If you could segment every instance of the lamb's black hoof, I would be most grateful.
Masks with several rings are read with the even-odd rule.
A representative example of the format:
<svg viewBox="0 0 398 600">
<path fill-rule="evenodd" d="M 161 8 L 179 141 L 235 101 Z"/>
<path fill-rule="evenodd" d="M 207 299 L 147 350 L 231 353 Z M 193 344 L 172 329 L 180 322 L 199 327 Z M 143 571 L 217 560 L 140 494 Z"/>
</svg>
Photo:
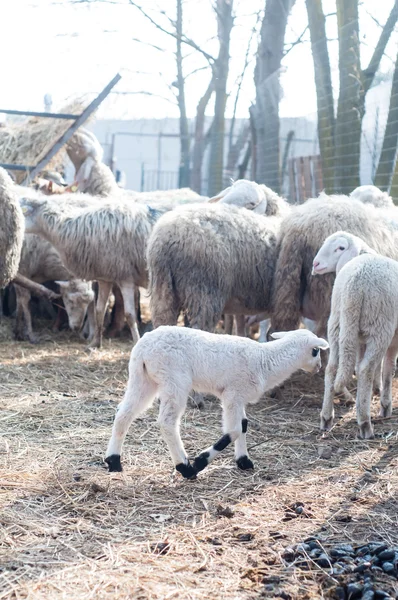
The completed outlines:
<svg viewBox="0 0 398 600">
<path fill-rule="evenodd" d="M 205 469 L 208 465 L 208 460 L 209 454 L 208 452 L 204 452 L 194 459 L 193 466 L 196 471 L 199 472 Z"/>
<path fill-rule="evenodd" d="M 109 472 L 119 472 L 123 471 L 120 459 L 120 455 L 115 454 L 105 458 L 105 462 L 108 464 L 109 468 Z"/>
<path fill-rule="evenodd" d="M 254 465 L 252 461 L 249 459 L 247 455 L 242 456 L 236 460 L 236 463 L 239 469 L 244 470 L 254 469 Z"/>
<path fill-rule="evenodd" d="M 183 463 L 180 463 L 176 465 L 176 469 L 184 478 L 192 480 L 196 479 L 197 473 L 196 469 L 188 462 L 187 464 Z"/>
</svg>

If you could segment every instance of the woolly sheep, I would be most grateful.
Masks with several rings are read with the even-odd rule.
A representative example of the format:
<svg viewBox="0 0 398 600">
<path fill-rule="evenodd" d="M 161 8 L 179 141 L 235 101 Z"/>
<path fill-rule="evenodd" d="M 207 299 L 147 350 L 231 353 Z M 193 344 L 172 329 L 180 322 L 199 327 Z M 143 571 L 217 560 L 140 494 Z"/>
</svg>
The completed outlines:
<svg viewBox="0 0 398 600">
<path fill-rule="evenodd" d="M 91 202 L 88 206 L 77 206 L 67 203 L 62 204 L 50 196 L 39 198 L 21 198 L 20 202 L 24 212 L 27 232 L 41 235 L 56 247 L 66 268 L 76 277 L 87 280 L 98 280 L 99 290 L 95 314 L 96 323 L 95 334 L 90 347 L 101 347 L 104 313 L 113 282 L 119 286 L 123 296 L 126 319 L 131 331 L 134 344 L 139 338 L 134 299 L 135 286 L 147 286 L 147 276 L 145 254 L 146 244 L 153 226 L 160 213 L 148 206 L 118 201 Z"/>
<path fill-rule="evenodd" d="M 69 320 L 71 330 L 79 331 L 82 327 L 88 306 L 94 299 L 94 294 L 91 287 L 91 283 L 73 279 L 63 264 L 57 251 L 49 242 L 36 235 L 26 234 L 22 248 L 19 272 L 33 281 L 40 283 L 47 281 L 62 280 L 57 282 L 60 287 L 61 294 Z M 17 339 L 27 339 L 33 343 L 36 342 L 32 326 L 31 314 L 29 308 L 30 292 L 19 285 L 15 285 L 17 303 L 16 322 L 16 333 Z"/>
<path fill-rule="evenodd" d="M 3 168 L 0 168 L 0 269 L 0 288 L 5 287 L 17 274 L 23 240 L 24 230 L 24 222 L 23 215 L 20 208 L 12 179 Z"/>
<path fill-rule="evenodd" d="M 223 313 L 238 314 L 253 314 L 269 310 L 272 283 L 276 258 L 277 237 L 280 221 L 278 217 L 266 217 L 254 214 L 250 211 L 218 204 L 185 206 L 163 215 L 156 224 L 149 241 L 147 254 L 150 277 L 150 306 L 154 326 L 176 324 L 179 313 L 184 310 L 192 327 L 212 331 Z"/>
<path fill-rule="evenodd" d="M 316 373 L 321 367 L 320 349 L 328 349 L 328 342 L 305 330 L 274 333 L 275 342 L 260 344 L 246 338 L 219 335 L 177 326 L 159 328 L 144 335 L 132 352 L 129 365 L 129 378 L 124 398 L 117 412 L 105 459 L 110 471 L 121 471 L 120 453 L 125 436 L 131 423 L 152 404 L 157 395 L 160 399 L 159 422 L 163 439 L 167 444 L 175 467 L 183 477 L 192 479 L 232 442 L 235 442 L 235 459 L 239 468 L 244 470 L 254 468 L 248 454 L 246 443 L 247 420 L 245 410 L 247 404 L 256 403 L 265 392 L 280 384 L 299 369 Z M 213 394 L 220 398 L 223 409 L 223 423 L 224 435 L 212 446 L 197 456 L 191 466 L 180 437 L 180 421 L 185 410 L 188 394 L 192 387 L 200 392 Z"/>
<path fill-rule="evenodd" d="M 279 245 L 275 273 L 272 303 L 272 328 L 278 330 L 294 329 L 299 326 L 301 316 L 317 322 L 317 335 L 324 335 L 330 311 L 330 302 L 335 274 L 328 274 L 321 278 L 315 278 L 311 276 L 313 258 L 325 239 L 333 233 L 342 229 L 364 238 L 378 252 L 391 258 L 398 259 L 398 213 L 397 209 L 381 210 L 353 199 L 348 200 L 347 196 L 323 196 L 322 198 L 309 200 L 302 205 L 292 208 L 291 212 L 282 221 L 279 233 Z"/>
<path fill-rule="evenodd" d="M 210 203 L 218 202 L 221 204 L 226 204 L 233 205 L 250 210 L 256 213 L 271 216 L 281 216 L 289 211 L 289 206 L 285 200 L 281 198 L 278 194 L 263 184 L 258 184 L 252 181 L 243 179 L 236 181 L 230 186 L 209 200 Z"/>
<path fill-rule="evenodd" d="M 387 192 L 384 192 L 375 186 L 371 185 L 364 185 L 358 187 L 350 193 L 350 198 L 358 200 L 365 204 L 369 203 L 379 208 L 392 208 L 394 205 L 391 196 L 389 196 Z"/>
<path fill-rule="evenodd" d="M 392 410 L 392 382 L 398 350 L 398 263 L 394 260 L 378 255 L 360 238 L 344 231 L 340 231 L 328 237 L 315 257 L 313 265 L 314 274 L 337 273 L 332 296 L 331 313 L 328 325 L 328 337 L 330 345 L 330 355 L 325 376 L 325 390 L 321 416 L 321 430 L 329 430 L 333 423 L 333 391 L 346 393 L 346 388 L 353 374 L 359 348 L 359 358 L 357 364 L 357 416 L 360 437 L 367 439 L 374 437 L 371 421 L 370 406 L 375 373 L 383 361 L 383 382 L 380 400 L 381 404 L 380 417 L 390 417 Z"/>
</svg>

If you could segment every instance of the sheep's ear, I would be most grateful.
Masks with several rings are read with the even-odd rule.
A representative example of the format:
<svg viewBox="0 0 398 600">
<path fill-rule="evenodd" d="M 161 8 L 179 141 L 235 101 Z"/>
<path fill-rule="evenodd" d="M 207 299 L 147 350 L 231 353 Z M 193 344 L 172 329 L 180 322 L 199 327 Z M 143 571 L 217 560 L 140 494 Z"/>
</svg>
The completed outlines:
<svg viewBox="0 0 398 600">
<path fill-rule="evenodd" d="M 271 337 L 275 339 L 279 339 L 282 338 L 288 334 L 290 332 L 273 332 L 272 334 L 271 332 Z"/>
<path fill-rule="evenodd" d="M 25 217 L 31 216 L 34 212 L 35 211 L 35 207 L 31 205 L 30 200 L 31 199 L 24 197 L 20 197 L 19 200 L 20 205 L 22 212 Z"/>
<path fill-rule="evenodd" d="M 321 338 L 317 338 L 316 341 L 316 347 L 318 347 L 322 349 L 323 350 L 325 350 L 329 348 L 329 344 L 328 343 L 325 339 Z"/>
<path fill-rule="evenodd" d="M 231 188 L 231 186 L 230 186 L 223 190 L 215 196 L 209 199 L 208 201 L 209 203 L 213 203 L 217 202 L 227 194 L 227 193 Z"/>
<path fill-rule="evenodd" d="M 62 288 L 69 288 L 69 281 L 65 281 L 55 280 L 55 283 L 59 285 L 61 289 Z"/>
</svg>

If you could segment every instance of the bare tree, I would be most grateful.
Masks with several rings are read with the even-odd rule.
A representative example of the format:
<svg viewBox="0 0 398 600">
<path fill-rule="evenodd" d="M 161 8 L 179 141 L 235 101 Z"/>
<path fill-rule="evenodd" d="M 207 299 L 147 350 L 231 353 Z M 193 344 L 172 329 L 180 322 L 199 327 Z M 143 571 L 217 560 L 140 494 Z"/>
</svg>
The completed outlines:
<svg viewBox="0 0 398 600">
<path fill-rule="evenodd" d="M 358 11 L 358 0 L 336 0 L 339 49 L 339 70 L 340 88 L 336 118 L 332 113 L 334 99 L 331 85 L 330 62 L 328 56 L 323 13 L 321 0 L 306 0 L 313 54 L 318 107 L 318 131 L 325 182 L 328 190 L 348 193 L 359 184 L 360 146 L 361 131 L 366 95 L 372 84 L 386 47 L 398 18 L 398 0 L 394 0 L 390 14 L 383 29 L 367 68 L 361 71 Z M 335 150 L 333 157 L 331 150 L 334 143 Z"/>
<path fill-rule="evenodd" d="M 281 96 L 280 80 L 281 64 L 284 54 L 284 40 L 289 13 L 296 0 L 266 0 L 264 16 L 262 23 L 255 71 L 256 101 L 255 105 L 252 109 L 252 127 L 254 128 L 253 151 L 254 174 L 256 181 L 265 183 L 276 191 L 280 191 L 280 137 L 279 105 Z"/>
<path fill-rule="evenodd" d="M 398 143 L 398 56 L 397 54 L 395 65 L 390 100 L 388 116 L 384 137 L 382 149 L 374 182 L 376 186 L 385 191 L 389 190 L 394 170 L 396 159 Z"/>
<path fill-rule="evenodd" d="M 216 0 L 215 9 L 217 16 L 217 22 L 219 46 L 218 56 L 213 65 L 215 98 L 214 115 L 210 144 L 210 152 L 208 174 L 208 195 L 214 195 L 223 187 L 224 144 L 225 126 L 225 112 L 227 97 L 227 82 L 229 70 L 229 51 L 231 31 L 233 26 L 233 0 Z"/>
</svg>

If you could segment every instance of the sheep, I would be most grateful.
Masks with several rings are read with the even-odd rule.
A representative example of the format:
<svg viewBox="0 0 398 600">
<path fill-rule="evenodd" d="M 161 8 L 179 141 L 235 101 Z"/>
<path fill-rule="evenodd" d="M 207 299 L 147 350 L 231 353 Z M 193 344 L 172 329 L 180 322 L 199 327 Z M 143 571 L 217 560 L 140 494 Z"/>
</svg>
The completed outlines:
<svg viewBox="0 0 398 600">
<path fill-rule="evenodd" d="M 17 274 L 22 246 L 24 231 L 24 221 L 23 216 L 14 187 L 14 184 L 11 178 L 3 168 L 0 168 L 0 220 L 1 224 L 0 229 L 0 288 L 5 287 Z"/>
<path fill-rule="evenodd" d="M 370 413 L 370 406 L 375 373 L 383 361 L 383 381 L 380 399 L 380 417 L 390 417 L 392 412 L 392 382 L 398 350 L 398 263 L 394 260 L 377 254 L 360 238 L 344 231 L 339 231 L 327 238 L 314 259 L 313 266 L 314 274 L 337 273 L 332 296 L 331 313 L 328 325 L 328 337 L 330 345 L 330 355 L 325 375 L 325 390 L 321 416 L 321 430 L 329 430 L 333 424 L 333 392 L 346 392 L 346 388 L 353 374 L 357 359 L 357 417 L 360 438 L 367 439 L 374 437 Z"/>
<path fill-rule="evenodd" d="M 317 322 L 316 334 L 325 336 L 327 321 L 330 311 L 330 302 L 334 277 L 332 273 L 320 278 L 313 278 L 311 274 L 313 258 L 325 239 L 333 233 L 342 229 L 366 239 L 372 248 L 378 252 L 391 258 L 398 259 L 398 213 L 397 209 L 382 210 L 345 196 L 323 196 L 322 198 L 309 200 L 302 205 L 292 208 L 291 212 L 282 221 L 279 233 L 278 251 L 272 297 L 272 328 L 276 330 L 294 329 L 299 326 L 301 316 Z"/>
<path fill-rule="evenodd" d="M 269 310 L 277 247 L 277 237 L 280 221 L 278 217 L 266 217 L 254 214 L 250 211 L 218 204 L 184 206 L 163 215 L 156 224 L 149 240 L 147 254 L 149 274 L 150 307 L 154 326 L 176 324 L 180 310 L 185 312 L 192 327 L 212 332 L 222 313 L 241 314 L 253 314 Z"/>
<path fill-rule="evenodd" d="M 282 216 L 290 210 L 289 204 L 275 192 L 263 184 L 260 185 L 252 181 L 243 179 L 237 180 L 230 186 L 209 200 L 210 203 L 218 202 L 221 204 L 226 204 L 233 205 L 253 211 L 254 213 L 272 216 Z"/>
<path fill-rule="evenodd" d="M 168 446 L 175 468 L 185 478 L 192 479 L 232 442 L 235 442 L 235 461 L 241 470 L 252 469 L 253 464 L 248 455 L 246 443 L 247 420 L 245 410 L 247 404 L 256 403 L 266 391 L 281 383 L 299 369 L 312 373 L 318 372 L 321 366 L 320 349 L 328 349 L 328 343 L 307 330 L 274 333 L 275 342 L 260 345 L 250 339 L 233 336 L 226 336 L 175 326 L 165 326 L 145 334 L 132 351 L 129 366 L 129 378 L 125 395 L 116 415 L 105 459 L 110 471 L 122 471 L 120 457 L 122 444 L 128 429 L 132 422 L 153 403 L 155 396 L 160 398 L 159 422 L 162 436 Z M 211 393 L 220 398 L 223 409 L 223 424 L 224 434 L 215 444 L 199 454 L 191 465 L 185 451 L 180 435 L 180 421 L 186 407 L 188 394 L 191 388 L 204 393 Z"/>
<path fill-rule="evenodd" d="M 379 208 L 388 209 L 394 206 L 391 196 L 389 196 L 387 192 L 384 192 L 375 186 L 371 185 L 364 185 L 358 187 L 350 193 L 350 198 L 358 200 L 366 204 L 369 203 Z"/>
<path fill-rule="evenodd" d="M 53 244 L 58 251 L 65 266 L 75 277 L 87 280 L 97 280 L 99 284 L 99 291 L 95 313 L 95 333 L 90 347 L 101 347 L 104 312 L 112 285 L 115 282 L 121 289 L 127 321 L 135 344 L 139 339 L 134 300 L 135 286 L 147 286 L 147 276 L 145 254 L 147 240 L 160 211 L 145 205 L 120 201 L 91 202 L 86 206 L 77 206 L 67 202 L 62 205 L 50 196 L 37 198 L 20 198 L 25 217 L 26 232 L 39 234 Z"/>
<path fill-rule="evenodd" d="M 47 241 L 36 235 L 26 234 L 22 248 L 19 272 L 33 281 L 40 283 L 47 281 L 62 280 L 57 282 L 60 287 L 61 294 L 69 320 L 70 329 L 78 331 L 82 328 L 88 305 L 94 301 L 94 294 L 91 287 L 91 283 L 73 279 L 62 263 L 59 255 L 55 248 Z M 16 293 L 17 304 L 16 321 L 16 339 L 28 339 L 32 344 L 37 341 L 33 333 L 32 322 L 29 307 L 30 291 L 18 285 L 14 285 Z M 25 330 L 22 326 L 25 321 Z"/>
</svg>

